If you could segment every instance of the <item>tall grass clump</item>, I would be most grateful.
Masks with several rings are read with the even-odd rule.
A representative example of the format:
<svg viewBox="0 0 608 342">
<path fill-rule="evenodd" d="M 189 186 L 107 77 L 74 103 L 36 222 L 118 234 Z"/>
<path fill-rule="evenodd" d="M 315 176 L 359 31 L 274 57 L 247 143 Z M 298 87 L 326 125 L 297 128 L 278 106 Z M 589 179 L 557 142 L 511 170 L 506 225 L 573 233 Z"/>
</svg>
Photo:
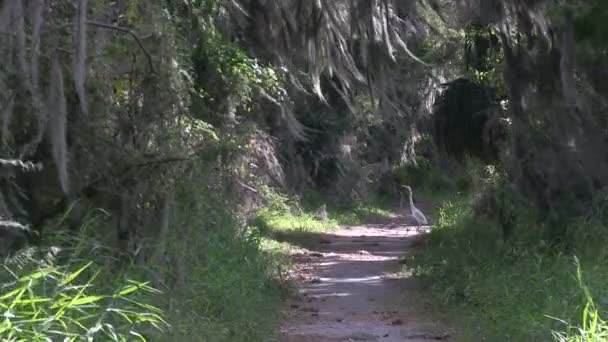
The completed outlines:
<svg viewBox="0 0 608 342">
<path fill-rule="evenodd" d="M 4 341 L 49 341 L 56 340 L 69 341 L 92 340 L 115 341 L 148 341 L 141 329 L 147 330 L 146 324 L 162 331 L 165 327 L 161 310 L 151 305 L 133 299 L 131 295 L 139 291 L 153 293 L 159 293 L 147 284 L 131 280 L 109 293 L 95 287 L 96 275 L 88 278 L 81 277 L 82 273 L 96 267 L 93 263 L 89 263 L 76 270 L 65 267 L 40 264 L 38 268 L 20 276 L 14 271 L 5 266 L 5 270 L 15 278 L 11 281 L 3 283 L 0 298 L 0 306 L 4 312 L 3 321 L 0 325 L 0 338 Z"/>
<path fill-rule="evenodd" d="M 604 321 L 589 289 L 584 282 L 580 265 L 578 258 L 575 257 L 575 263 L 577 271 L 577 279 L 585 299 L 586 303 L 582 312 L 582 320 L 579 326 L 572 325 L 560 319 L 556 319 L 568 327 L 568 332 L 553 332 L 556 342 L 603 342 L 608 341 L 608 322 Z"/>
<path fill-rule="evenodd" d="M 109 250 L 83 235 L 69 237 L 65 234 L 57 234 L 47 241 L 53 243 L 25 249 L 3 261 L 0 277 L 0 309 L 3 313 L 0 329 L 0 340 L 5 341 L 145 341 L 154 340 L 152 336 L 161 336 L 170 328 L 165 320 L 163 311 L 150 303 L 161 293 L 145 281 L 138 280 L 140 273 L 118 272 Z M 86 233 L 86 226 L 98 221 L 96 217 L 91 217 L 82 229 Z"/>
</svg>

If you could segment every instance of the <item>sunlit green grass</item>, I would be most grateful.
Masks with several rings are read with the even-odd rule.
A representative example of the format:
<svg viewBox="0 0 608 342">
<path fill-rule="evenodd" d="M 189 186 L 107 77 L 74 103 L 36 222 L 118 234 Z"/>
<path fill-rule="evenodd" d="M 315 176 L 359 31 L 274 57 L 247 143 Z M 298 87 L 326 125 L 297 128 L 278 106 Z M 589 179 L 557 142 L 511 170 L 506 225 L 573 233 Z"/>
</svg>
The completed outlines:
<svg viewBox="0 0 608 342">
<path fill-rule="evenodd" d="M 271 208 L 264 208 L 259 211 L 253 223 L 253 228 L 256 234 L 260 236 L 260 247 L 262 251 L 273 258 L 284 267 L 289 268 L 291 261 L 289 255 L 304 250 L 292 240 L 302 239 L 302 237 L 287 239 L 279 239 L 279 235 L 290 234 L 325 233 L 333 231 L 339 228 L 337 221 L 332 219 L 324 220 L 320 220 L 312 214 L 308 213 L 299 212 L 289 209 L 280 210 Z"/>
<path fill-rule="evenodd" d="M 330 215 L 339 225 L 360 225 L 376 220 L 383 220 L 393 218 L 395 214 L 385 209 L 383 209 L 377 206 L 364 206 L 350 209 L 342 209 L 330 213 Z"/>
<path fill-rule="evenodd" d="M 387 210 L 383 209 L 378 206 L 361 206 L 353 208 L 341 208 L 337 209 L 331 208 L 327 208 L 327 219 L 323 220 L 319 219 L 316 214 L 302 210 L 290 209 L 280 209 L 266 208 L 259 210 L 253 224 L 264 232 L 288 232 L 292 231 L 316 233 L 331 232 L 343 225 L 358 225 L 368 223 L 372 221 L 393 218 L 394 214 Z"/>
<path fill-rule="evenodd" d="M 260 240 L 260 247 L 261 251 L 270 257 L 274 262 L 277 268 L 278 267 L 282 269 L 277 272 L 286 271 L 292 266 L 292 262 L 290 255 L 296 253 L 300 253 L 305 251 L 305 249 L 291 242 L 283 241 L 278 241 L 272 237 L 262 237 Z"/>
<path fill-rule="evenodd" d="M 335 219 L 321 220 L 316 217 L 312 214 L 303 212 L 299 213 L 293 210 L 282 210 L 282 211 L 266 208 L 259 211 L 255 223 L 260 229 L 268 231 L 281 232 L 297 231 L 304 232 L 325 232 L 337 229 L 339 225 Z"/>
<path fill-rule="evenodd" d="M 579 326 L 574 325 L 557 318 L 549 317 L 561 322 L 567 327 L 567 331 L 563 332 L 555 331 L 554 336 L 557 342 L 601 342 L 608 341 L 608 322 L 602 319 L 600 312 L 589 289 L 586 284 L 584 279 L 578 258 L 575 259 L 577 270 L 577 280 L 586 300 L 586 304 L 582 312 L 582 319 Z"/>
<path fill-rule="evenodd" d="M 350 208 L 343 208 L 339 210 L 328 210 L 328 219 L 324 220 L 319 219 L 316 215 L 305 211 L 288 208 L 275 208 L 269 207 L 259 210 L 255 219 L 252 224 L 253 228 L 261 236 L 260 243 L 261 249 L 272 256 L 281 260 L 285 263 L 289 263 L 288 255 L 303 249 L 292 242 L 276 240 L 279 235 L 292 234 L 291 240 L 307 239 L 303 236 L 295 236 L 298 234 L 317 234 L 330 233 L 336 231 L 341 225 L 358 225 L 374 220 L 379 220 L 390 218 L 395 214 L 377 207 L 367 206 L 366 207 Z"/>
</svg>

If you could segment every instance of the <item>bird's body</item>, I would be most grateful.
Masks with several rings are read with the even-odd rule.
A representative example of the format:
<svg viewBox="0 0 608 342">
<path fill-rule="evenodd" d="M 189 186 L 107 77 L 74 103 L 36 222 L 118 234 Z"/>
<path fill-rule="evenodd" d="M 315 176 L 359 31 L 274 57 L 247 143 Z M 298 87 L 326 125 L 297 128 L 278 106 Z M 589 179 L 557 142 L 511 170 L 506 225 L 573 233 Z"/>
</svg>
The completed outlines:
<svg viewBox="0 0 608 342">
<path fill-rule="evenodd" d="M 411 214 L 417 222 L 419 226 L 426 225 L 428 225 L 428 220 L 420 210 L 414 207 Z"/>
<path fill-rule="evenodd" d="M 316 214 L 315 216 L 318 220 L 323 221 L 328 221 L 329 219 L 328 214 L 326 208 L 326 204 L 323 204 L 319 209 Z"/>
<path fill-rule="evenodd" d="M 413 192 L 410 186 L 401 186 L 408 191 L 409 198 L 410 212 L 410 216 L 412 216 L 416 222 L 419 230 L 421 226 L 424 226 L 428 225 L 428 221 L 426 217 L 422 212 L 422 211 L 415 207 L 413 200 Z M 401 193 L 401 208 L 403 208 L 403 193 Z"/>
</svg>

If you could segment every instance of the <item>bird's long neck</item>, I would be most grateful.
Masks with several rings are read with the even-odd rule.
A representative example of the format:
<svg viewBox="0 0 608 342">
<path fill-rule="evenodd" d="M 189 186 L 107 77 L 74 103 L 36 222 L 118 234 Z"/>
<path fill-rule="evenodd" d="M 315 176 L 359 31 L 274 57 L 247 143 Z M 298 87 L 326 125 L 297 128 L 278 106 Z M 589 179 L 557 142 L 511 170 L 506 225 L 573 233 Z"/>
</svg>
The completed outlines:
<svg viewBox="0 0 608 342">
<path fill-rule="evenodd" d="M 414 209 L 413 197 L 412 190 L 408 190 L 409 196 L 410 211 L 412 212 L 413 215 Z"/>
</svg>

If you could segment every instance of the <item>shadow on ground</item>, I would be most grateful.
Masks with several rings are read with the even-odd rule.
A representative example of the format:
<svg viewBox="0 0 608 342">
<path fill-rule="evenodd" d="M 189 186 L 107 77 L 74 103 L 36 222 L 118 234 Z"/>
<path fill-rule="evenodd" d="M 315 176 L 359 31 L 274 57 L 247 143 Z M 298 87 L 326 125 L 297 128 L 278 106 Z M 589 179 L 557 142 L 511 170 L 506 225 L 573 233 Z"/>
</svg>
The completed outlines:
<svg viewBox="0 0 608 342">
<path fill-rule="evenodd" d="M 282 242 L 286 242 L 296 246 L 308 249 L 312 248 L 321 252 L 332 252 L 336 253 L 348 251 L 349 252 L 360 247 L 361 250 L 367 250 L 371 253 L 376 254 L 388 254 L 392 253 L 408 255 L 415 251 L 411 249 L 423 244 L 427 237 L 421 234 L 417 234 L 416 227 L 404 227 L 395 229 L 396 234 L 391 234 L 386 230 L 392 230 L 392 228 L 387 229 L 385 225 L 379 224 L 372 224 L 356 227 L 351 227 L 343 228 L 341 232 L 353 231 L 352 235 L 325 233 L 314 233 L 301 231 L 277 232 L 272 232 L 272 238 L 277 241 Z M 357 232 L 362 232 L 359 228 L 366 228 L 367 234 L 357 235 Z M 403 235 L 404 232 L 412 234 Z M 405 246 L 408 251 L 403 251 Z M 377 230 L 375 233 L 369 231 Z"/>
<path fill-rule="evenodd" d="M 308 250 L 293 255 L 296 265 L 291 277 L 298 283 L 299 295 L 292 300 L 289 318 L 282 328 L 282 342 L 322 341 L 432 341 L 448 339 L 450 335 L 420 306 L 419 283 L 402 267 L 401 260 L 413 254 L 418 246 L 424 241 L 426 235 L 418 233 L 416 227 L 389 222 L 382 224 L 375 224 L 347 227 L 333 233 L 284 232 L 274 234 L 277 240 L 290 243 Z"/>
</svg>

